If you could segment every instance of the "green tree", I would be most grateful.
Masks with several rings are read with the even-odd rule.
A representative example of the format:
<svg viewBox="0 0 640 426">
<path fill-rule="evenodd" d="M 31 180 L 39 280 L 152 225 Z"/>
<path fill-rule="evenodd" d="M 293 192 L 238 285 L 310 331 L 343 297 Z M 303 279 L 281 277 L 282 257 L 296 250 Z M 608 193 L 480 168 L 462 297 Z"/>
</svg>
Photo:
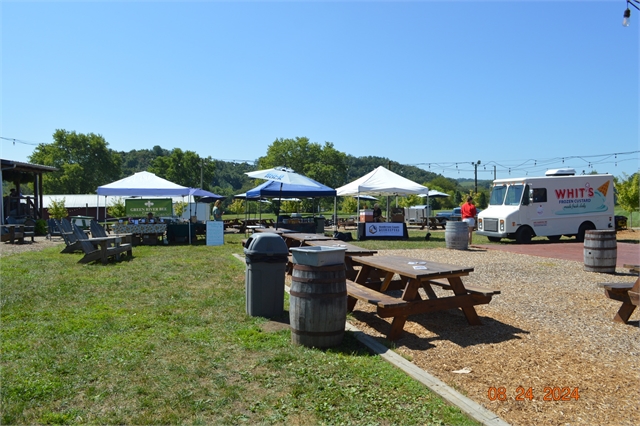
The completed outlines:
<svg viewBox="0 0 640 426">
<path fill-rule="evenodd" d="M 183 201 L 179 201 L 179 202 L 174 203 L 173 208 L 174 211 L 176 216 L 181 217 L 185 210 L 188 205 L 188 203 Z"/>
<path fill-rule="evenodd" d="M 116 218 L 120 218 L 126 216 L 126 208 L 124 200 L 122 198 L 118 197 L 107 206 L 107 212 L 109 216 Z"/>
<path fill-rule="evenodd" d="M 354 197 L 345 197 L 342 202 L 341 211 L 344 213 L 352 213 L 356 212 L 358 203 L 356 198 Z"/>
<path fill-rule="evenodd" d="M 332 188 L 340 187 L 344 184 L 347 169 L 346 162 L 346 154 L 335 149 L 332 143 L 327 142 L 323 145 L 312 143 L 305 137 L 297 137 L 293 139 L 277 139 L 268 147 L 267 154 L 258 160 L 258 168 L 263 169 L 282 166 L 291 168 L 296 172 L 306 176 Z"/>
<path fill-rule="evenodd" d="M 426 185 L 430 189 L 437 190 L 441 192 L 447 193 L 451 195 L 455 192 L 458 187 L 457 182 L 453 179 L 442 176 L 437 176 L 426 183 L 425 187 Z"/>
<path fill-rule="evenodd" d="M 454 194 L 453 200 L 454 204 L 456 207 L 461 206 L 461 205 L 463 202 L 463 197 L 460 191 L 456 190 Z"/>
<path fill-rule="evenodd" d="M 59 220 L 68 216 L 68 212 L 65 206 L 66 201 L 65 197 L 60 200 L 54 199 L 51 200 L 50 205 L 48 209 L 48 213 L 50 217 Z"/>
<path fill-rule="evenodd" d="M 403 197 L 399 199 L 398 204 L 399 206 L 404 208 L 413 206 L 417 205 L 421 205 L 424 203 L 422 198 L 417 195 L 408 195 L 410 196 Z"/>
<path fill-rule="evenodd" d="M 244 202 L 244 200 L 239 199 L 235 199 L 229 206 L 229 211 L 236 214 L 236 215 L 241 214 L 245 211 Z"/>
<path fill-rule="evenodd" d="M 620 207 L 629 212 L 630 216 L 629 224 L 633 223 L 632 218 L 632 213 L 640 210 L 640 173 L 635 173 L 630 176 L 623 174 L 623 178 L 621 179 L 616 178 L 615 181 L 617 193 L 617 201 Z"/>
<path fill-rule="evenodd" d="M 192 151 L 186 151 L 176 148 L 169 155 L 156 157 L 149 168 L 149 171 L 163 178 L 180 185 L 195 188 L 200 187 L 201 177 L 202 172 L 203 182 L 211 182 L 215 168 L 211 159 L 204 160 Z"/>
<path fill-rule="evenodd" d="M 128 152 L 120 152 L 122 160 L 122 176 L 130 176 L 137 172 L 143 171 L 147 171 L 157 157 L 170 155 L 170 152 L 156 145 L 152 150 L 145 149 L 139 150 L 132 150 Z"/>
<path fill-rule="evenodd" d="M 477 197 L 477 207 L 482 209 L 486 209 L 488 205 L 487 197 L 487 193 L 486 195 L 485 191 L 481 191 Z"/>
<path fill-rule="evenodd" d="M 102 136 L 91 133 L 83 134 L 61 130 L 57 130 L 53 135 L 53 142 L 49 144 L 39 144 L 29 158 L 30 162 L 59 168 L 57 172 L 43 174 L 43 188 L 45 193 L 56 194 L 85 194 L 96 193 L 97 187 L 121 178 L 121 159 L 118 153 L 108 148 L 108 144 Z"/>
</svg>

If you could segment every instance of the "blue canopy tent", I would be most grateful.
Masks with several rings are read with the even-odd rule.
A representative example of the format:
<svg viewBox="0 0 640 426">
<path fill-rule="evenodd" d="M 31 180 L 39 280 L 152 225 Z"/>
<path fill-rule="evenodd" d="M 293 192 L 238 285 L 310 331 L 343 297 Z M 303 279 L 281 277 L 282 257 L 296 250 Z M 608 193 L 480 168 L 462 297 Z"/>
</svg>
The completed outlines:
<svg viewBox="0 0 640 426">
<path fill-rule="evenodd" d="M 292 184 L 282 183 L 275 181 L 268 181 L 246 192 L 246 198 L 262 198 L 305 197 L 327 197 L 336 196 L 336 190 L 309 179 L 317 184 L 319 186 L 307 186 Z"/>
<path fill-rule="evenodd" d="M 321 184 L 314 180 L 307 178 L 318 186 L 311 186 L 285 183 L 274 181 L 268 181 L 246 192 L 246 199 L 272 198 L 277 198 L 281 199 L 287 197 L 336 197 L 336 190 Z"/>
</svg>

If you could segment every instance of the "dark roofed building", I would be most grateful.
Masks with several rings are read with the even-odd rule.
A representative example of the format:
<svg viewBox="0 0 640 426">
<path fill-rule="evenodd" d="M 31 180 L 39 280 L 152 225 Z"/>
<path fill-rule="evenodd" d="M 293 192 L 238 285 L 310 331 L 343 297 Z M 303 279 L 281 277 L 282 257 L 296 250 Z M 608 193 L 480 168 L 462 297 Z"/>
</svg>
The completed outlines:
<svg viewBox="0 0 640 426">
<path fill-rule="evenodd" d="M 43 217 L 43 174 L 59 170 L 54 167 L 21 162 L 4 159 L 0 159 L 1 167 L 2 184 L 4 187 L 5 182 L 11 182 L 17 193 L 16 197 L 11 197 L 7 196 L 2 198 L 2 223 L 5 223 L 6 216 L 13 215 L 18 218 L 25 217 L 30 217 L 34 219 L 39 219 Z M 33 182 L 34 186 L 34 196 L 20 197 L 20 186 L 29 182 Z"/>
</svg>

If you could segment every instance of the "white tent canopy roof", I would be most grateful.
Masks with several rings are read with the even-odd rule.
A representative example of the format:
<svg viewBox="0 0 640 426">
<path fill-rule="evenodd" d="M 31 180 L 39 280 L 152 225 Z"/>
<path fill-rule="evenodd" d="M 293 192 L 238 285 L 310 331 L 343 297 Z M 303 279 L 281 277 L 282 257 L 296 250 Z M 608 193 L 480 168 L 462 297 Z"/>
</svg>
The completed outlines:
<svg viewBox="0 0 640 426">
<path fill-rule="evenodd" d="M 64 199 L 66 209 L 67 208 L 82 208 L 86 207 L 93 208 L 97 207 L 99 204 L 98 198 L 102 196 L 96 196 L 96 194 L 56 194 L 52 195 L 43 195 L 43 208 L 50 208 L 53 200 L 60 202 Z M 164 199 L 171 198 L 173 203 L 185 201 L 185 197 L 181 196 L 146 196 L 142 198 L 155 199 Z M 140 196 L 130 197 L 110 196 L 107 199 L 107 205 L 111 204 L 120 198 L 124 200 L 131 198 L 141 198 Z M 192 197 L 188 197 L 187 200 L 194 202 Z"/>
<path fill-rule="evenodd" d="M 369 195 L 398 195 L 402 196 L 414 194 L 428 193 L 428 188 L 414 182 L 388 170 L 382 166 L 380 166 L 364 176 L 348 184 L 336 189 L 338 196 L 355 196 L 364 194 Z"/>
<path fill-rule="evenodd" d="M 429 190 L 428 193 L 420 194 L 417 195 L 420 197 L 448 197 L 451 195 L 435 190 Z"/>
<path fill-rule="evenodd" d="M 184 196 L 189 195 L 189 188 L 174 183 L 165 179 L 161 178 L 150 172 L 142 171 L 123 179 L 98 187 L 97 191 L 98 195 L 109 196 L 107 195 L 122 196 Z"/>
</svg>

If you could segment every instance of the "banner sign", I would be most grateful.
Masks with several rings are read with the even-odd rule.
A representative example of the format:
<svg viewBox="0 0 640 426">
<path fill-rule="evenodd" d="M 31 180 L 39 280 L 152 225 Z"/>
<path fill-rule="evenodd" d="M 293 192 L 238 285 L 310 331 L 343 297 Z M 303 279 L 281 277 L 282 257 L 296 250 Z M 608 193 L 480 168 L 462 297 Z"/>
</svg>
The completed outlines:
<svg viewBox="0 0 640 426">
<path fill-rule="evenodd" d="M 173 207 L 171 198 L 165 199 L 126 199 L 125 202 L 126 216 L 131 217 L 145 217 L 149 212 L 153 213 L 155 217 L 169 217 L 173 216 Z"/>
<path fill-rule="evenodd" d="M 224 223 L 221 221 L 206 221 L 206 246 L 224 245 Z"/>
<path fill-rule="evenodd" d="M 404 223 L 366 223 L 365 230 L 365 236 L 373 238 L 378 237 L 395 237 L 402 238 L 404 235 Z"/>
</svg>

